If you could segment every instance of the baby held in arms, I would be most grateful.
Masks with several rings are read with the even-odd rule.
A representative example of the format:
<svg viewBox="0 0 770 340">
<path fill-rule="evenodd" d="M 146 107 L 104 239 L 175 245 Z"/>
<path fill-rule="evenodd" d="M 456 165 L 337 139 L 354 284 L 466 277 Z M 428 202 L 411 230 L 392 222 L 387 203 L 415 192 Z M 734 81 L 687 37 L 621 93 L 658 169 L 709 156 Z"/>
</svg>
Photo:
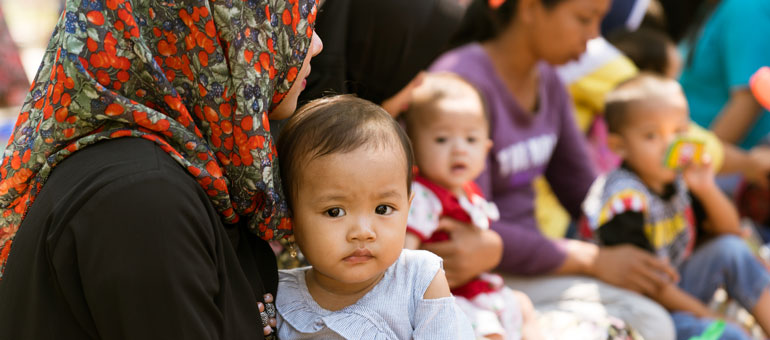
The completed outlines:
<svg viewBox="0 0 770 340">
<path fill-rule="evenodd" d="M 473 225 L 478 228 L 488 228 L 491 220 L 496 220 L 500 217 L 495 204 L 485 200 L 480 190 L 473 181 L 483 171 L 488 152 L 492 144 L 489 134 L 489 126 L 482 99 L 474 87 L 457 76 L 449 73 L 432 73 L 425 76 L 421 85 L 414 91 L 412 101 L 405 115 L 408 133 L 412 141 L 418 170 L 412 185 L 414 196 L 409 214 L 405 248 L 416 249 L 424 242 L 440 242 L 448 239 L 448 234 L 438 229 L 440 218 L 450 218 Z M 528 297 L 503 285 L 503 279 L 498 275 L 486 273 L 452 290 L 458 304 L 472 322 L 476 336 L 492 339 L 538 339 L 542 337 L 537 327 L 532 304 Z"/>
</svg>

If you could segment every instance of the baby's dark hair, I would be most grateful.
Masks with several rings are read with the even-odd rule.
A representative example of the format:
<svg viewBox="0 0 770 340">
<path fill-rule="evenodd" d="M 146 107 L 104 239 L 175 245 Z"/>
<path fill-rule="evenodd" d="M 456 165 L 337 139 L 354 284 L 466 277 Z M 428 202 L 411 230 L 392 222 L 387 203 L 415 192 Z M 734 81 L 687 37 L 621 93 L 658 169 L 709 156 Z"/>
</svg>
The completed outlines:
<svg viewBox="0 0 770 340">
<path fill-rule="evenodd" d="M 675 46 L 673 41 L 662 32 L 651 28 L 642 28 L 635 31 L 631 31 L 626 29 L 616 31 L 609 35 L 607 40 L 632 60 L 635 65 L 642 71 L 648 71 L 664 75 L 669 67 L 669 48 Z"/>
<path fill-rule="evenodd" d="M 297 187 L 297 173 L 305 163 L 317 158 L 332 154 L 350 152 L 365 146 L 383 147 L 395 142 L 402 147 L 405 157 L 407 181 L 407 192 L 411 194 L 412 170 L 414 160 L 410 140 L 399 124 L 381 107 L 369 101 L 350 95 L 337 95 L 314 100 L 301 107 L 287 122 L 280 134 L 277 145 L 282 180 L 290 210 Z"/>
<path fill-rule="evenodd" d="M 483 112 L 484 117 L 488 122 L 488 116 L 484 101 L 480 92 L 471 84 L 458 75 L 447 72 L 437 72 L 435 73 L 426 73 L 421 84 L 413 91 L 411 100 L 408 108 L 402 116 L 406 124 L 407 133 L 412 137 L 415 128 L 426 115 L 440 109 L 438 106 L 442 101 L 457 102 L 473 97 L 479 101 Z"/>
<path fill-rule="evenodd" d="M 679 83 L 674 80 L 653 73 L 643 72 L 636 76 L 621 83 L 612 91 L 606 95 L 604 116 L 610 133 L 621 133 L 626 126 L 629 112 L 635 107 L 642 105 L 663 105 L 680 106 L 688 107 L 683 92 Z"/>
</svg>

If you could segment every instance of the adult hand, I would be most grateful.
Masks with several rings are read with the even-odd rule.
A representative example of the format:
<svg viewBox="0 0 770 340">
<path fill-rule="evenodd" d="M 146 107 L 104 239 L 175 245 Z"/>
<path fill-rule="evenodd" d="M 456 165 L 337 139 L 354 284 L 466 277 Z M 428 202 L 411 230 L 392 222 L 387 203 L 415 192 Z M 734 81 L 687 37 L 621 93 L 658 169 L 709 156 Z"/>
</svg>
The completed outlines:
<svg viewBox="0 0 770 340">
<path fill-rule="evenodd" d="M 425 74 L 424 70 L 415 76 L 408 84 L 397 93 L 391 97 L 384 100 L 381 105 L 392 117 L 396 118 L 407 109 L 412 99 L 412 94 L 415 89 L 422 84 Z"/>
<path fill-rule="evenodd" d="M 447 232 L 450 236 L 450 240 L 442 242 L 428 243 L 423 243 L 420 248 L 430 251 L 443 258 L 445 271 L 449 286 L 453 288 L 461 286 L 480 274 L 494 269 L 498 264 L 502 256 L 503 245 L 500 236 L 492 230 L 482 230 L 470 224 L 460 222 L 450 218 L 442 218 L 439 223 L 439 229 Z"/>
<path fill-rule="evenodd" d="M 668 283 L 673 282 L 678 282 L 679 276 L 675 269 L 668 263 L 643 250 L 631 245 L 601 247 L 593 266 L 593 276 L 607 283 L 647 295 L 654 294 Z"/>
</svg>

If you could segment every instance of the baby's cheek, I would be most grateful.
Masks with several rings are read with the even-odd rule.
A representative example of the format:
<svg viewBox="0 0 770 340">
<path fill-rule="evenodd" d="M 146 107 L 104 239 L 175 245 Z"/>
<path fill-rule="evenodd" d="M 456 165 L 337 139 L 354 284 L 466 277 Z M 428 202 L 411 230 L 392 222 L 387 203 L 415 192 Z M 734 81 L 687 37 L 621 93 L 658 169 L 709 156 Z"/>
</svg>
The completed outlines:
<svg viewBox="0 0 770 340">
<path fill-rule="evenodd" d="M 381 249 L 389 249 L 401 241 L 403 246 L 403 240 L 405 236 L 406 225 L 406 221 L 404 218 L 403 223 L 393 223 L 385 228 L 381 228 L 381 229 L 377 231 L 377 239 L 381 245 Z"/>
</svg>

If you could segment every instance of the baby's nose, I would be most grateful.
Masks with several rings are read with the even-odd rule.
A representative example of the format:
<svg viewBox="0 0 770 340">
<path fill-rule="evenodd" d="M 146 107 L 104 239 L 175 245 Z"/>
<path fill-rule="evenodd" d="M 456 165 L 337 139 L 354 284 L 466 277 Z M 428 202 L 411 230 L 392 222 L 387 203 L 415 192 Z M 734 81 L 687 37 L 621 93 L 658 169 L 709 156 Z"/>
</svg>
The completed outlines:
<svg viewBox="0 0 770 340">
<path fill-rule="evenodd" d="M 469 148 L 467 142 L 463 141 L 455 141 L 452 146 L 452 151 L 455 153 L 467 153 Z"/>
<path fill-rule="evenodd" d="M 373 241 L 376 237 L 373 226 L 370 219 L 362 218 L 355 222 L 355 225 L 351 227 L 348 233 L 348 241 Z"/>
</svg>

